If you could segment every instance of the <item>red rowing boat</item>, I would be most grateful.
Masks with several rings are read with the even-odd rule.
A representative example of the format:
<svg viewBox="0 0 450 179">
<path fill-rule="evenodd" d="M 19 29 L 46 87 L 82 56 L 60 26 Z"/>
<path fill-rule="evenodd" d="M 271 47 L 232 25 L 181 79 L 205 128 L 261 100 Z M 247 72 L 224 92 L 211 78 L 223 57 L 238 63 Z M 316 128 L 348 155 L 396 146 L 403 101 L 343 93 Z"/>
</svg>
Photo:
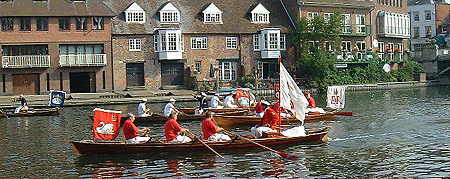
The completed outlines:
<svg viewBox="0 0 450 179">
<path fill-rule="evenodd" d="M 196 141 L 189 143 L 167 143 L 159 141 L 155 141 L 138 144 L 128 144 L 124 142 L 95 142 L 91 140 L 84 140 L 80 141 L 75 141 L 69 142 L 77 153 L 85 155 L 100 154 L 123 154 L 138 153 L 171 152 L 181 152 L 184 154 L 188 152 L 192 152 L 207 151 L 208 149 L 200 142 Z M 309 131 L 306 136 L 296 137 L 280 137 L 280 136 L 271 138 L 251 139 L 253 141 L 266 146 L 293 145 L 308 143 L 322 143 L 327 141 L 328 128 L 323 128 L 316 131 Z M 206 142 L 209 146 L 215 150 L 244 149 L 257 148 L 260 147 L 246 140 L 237 139 L 225 142 Z"/>
</svg>

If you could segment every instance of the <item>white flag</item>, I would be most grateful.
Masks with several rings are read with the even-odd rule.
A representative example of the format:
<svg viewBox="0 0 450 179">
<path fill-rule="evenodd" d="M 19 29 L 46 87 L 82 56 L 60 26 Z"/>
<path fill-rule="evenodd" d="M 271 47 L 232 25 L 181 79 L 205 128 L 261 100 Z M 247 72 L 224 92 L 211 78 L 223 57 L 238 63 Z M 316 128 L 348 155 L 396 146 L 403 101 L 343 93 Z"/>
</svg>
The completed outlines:
<svg viewBox="0 0 450 179">
<path fill-rule="evenodd" d="M 286 109 L 290 110 L 294 113 L 295 113 L 297 119 L 301 120 L 303 124 L 303 120 L 304 122 L 306 108 L 308 103 L 306 98 L 303 93 L 289 74 L 283 65 L 284 64 L 280 64 L 280 107 L 284 107 Z"/>
<path fill-rule="evenodd" d="M 329 86 L 327 92 L 327 107 L 335 109 L 340 109 L 344 108 L 345 102 L 345 92 L 346 86 Z"/>
</svg>

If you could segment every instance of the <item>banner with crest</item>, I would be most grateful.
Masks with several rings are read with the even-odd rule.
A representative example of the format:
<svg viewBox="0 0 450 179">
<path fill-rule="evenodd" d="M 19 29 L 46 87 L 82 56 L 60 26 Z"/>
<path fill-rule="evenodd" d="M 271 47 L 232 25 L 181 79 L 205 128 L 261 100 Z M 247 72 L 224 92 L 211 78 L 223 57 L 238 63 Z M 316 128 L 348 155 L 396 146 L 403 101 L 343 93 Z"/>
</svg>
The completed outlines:
<svg viewBox="0 0 450 179">
<path fill-rule="evenodd" d="M 113 140 L 119 135 L 120 131 L 120 127 L 121 111 L 108 110 L 97 108 L 95 108 L 94 111 L 93 132 L 93 134 L 94 138 L 98 139 L 107 140 Z"/>
<path fill-rule="evenodd" d="M 65 95 L 66 93 L 63 91 L 56 91 L 52 90 L 49 95 L 50 97 L 49 102 L 49 106 L 60 107 L 62 107 L 64 105 Z"/>
<path fill-rule="evenodd" d="M 327 92 L 327 107 L 335 109 L 340 109 L 344 108 L 345 104 L 345 92 L 346 86 L 329 86 Z"/>
<path fill-rule="evenodd" d="M 250 102 L 250 92 L 248 90 L 237 88 L 236 90 L 236 94 L 235 98 L 237 102 L 236 104 L 240 107 L 249 107 L 251 105 Z"/>
</svg>

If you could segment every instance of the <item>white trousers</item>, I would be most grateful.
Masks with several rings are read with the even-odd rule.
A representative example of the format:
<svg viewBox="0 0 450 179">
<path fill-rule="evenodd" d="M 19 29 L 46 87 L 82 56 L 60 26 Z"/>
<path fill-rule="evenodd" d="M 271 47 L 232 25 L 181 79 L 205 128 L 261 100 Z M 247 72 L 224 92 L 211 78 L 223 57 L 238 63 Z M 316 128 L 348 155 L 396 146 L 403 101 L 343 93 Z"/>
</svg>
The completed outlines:
<svg viewBox="0 0 450 179">
<path fill-rule="evenodd" d="M 264 116 L 264 112 L 260 112 L 262 113 L 256 113 L 256 116 L 259 117 L 263 117 Z"/>
<path fill-rule="evenodd" d="M 151 137 L 141 137 L 139 136 L 134 138 L 128 139 L 125 141 L 128 143 L 141 143 L 146 142 L 151 139 L 149 138 Z"/>
<path fill-rule="evenodd" d="M 299 127 L 295 127 L 282 132 L 280 132 L 284 135 L 282 136 L 293 137 L 306 136 L 306 132 L 304 126 L 297 126 Z"/>
<path fill-rule="evenodd" d="M 143 114 L 139 114 L 138 117 L 147 117 L 152 115 L 145 113 Z"/>
<path fill-rule="evenodd" d="M 276 130 L 270 129 L 272 128 L 262 126 L 258 127 L 254 126 L 256 127 L 252 127 L 251 129 L 251 133 L 253 136 L 253 137 L 257 138 L 261 138 L 263 135 L 263 133 L 268 132 L 277 132 Z"/>
<path fill-rule="evenodd" d="M 213 134 L 215 135 L 211 135 L 208 139 L 208 141 L 218 142 L 223 141 L 228 141 L 232 139 L 227 135 L 218 133 Z"/>
<path fill-rule="evenodd" d="M 191 142 L 192 140 L 192 139 L 186 136 L 184 136 L 178 135 L 176 138 L 171 141 L 168 142 L 171 143 L 184 143 Z"/>
<path fill-rule="evenodd" d="M 223 109 L 225 107 L 223 106 L 219 105 L 215 107 L 210 107 L 212 108 L 219 109 Z"/>
</svg>

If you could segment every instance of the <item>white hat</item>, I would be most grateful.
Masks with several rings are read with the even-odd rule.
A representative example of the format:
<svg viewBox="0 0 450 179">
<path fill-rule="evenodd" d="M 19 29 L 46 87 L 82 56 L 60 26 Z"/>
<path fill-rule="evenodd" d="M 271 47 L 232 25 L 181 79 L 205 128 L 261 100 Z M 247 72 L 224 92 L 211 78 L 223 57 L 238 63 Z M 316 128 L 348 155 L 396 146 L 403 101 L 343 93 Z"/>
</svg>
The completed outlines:
<svg viewBox="0 0 450 179">
<path fill-rule="evenodd" d="M 207 94 L 203 92 L 201 92 L 202 97 L 203 96 L 207 96 Z"/>
<path fill-rule="evenodd" d="M 174 102 L 177 101 L 173 98 L 169 99 L 170 102 Z"/>
<path fill-rule="evenodd" d="M 220 94 L 219 93 L 215 93 L 215 96 L 220 96 Z"/>
<path fill-rule="evenodd" d="M 147 102 L 147 99 L 145 98 L 142 99 L 143 102 Z"/>
<path fill-rule="evenodd" d="M 270 104 L 270 103 L 264 100 L 261 100 L 261 103 L 266 105 L 269 106 Z"/>
</svg>

